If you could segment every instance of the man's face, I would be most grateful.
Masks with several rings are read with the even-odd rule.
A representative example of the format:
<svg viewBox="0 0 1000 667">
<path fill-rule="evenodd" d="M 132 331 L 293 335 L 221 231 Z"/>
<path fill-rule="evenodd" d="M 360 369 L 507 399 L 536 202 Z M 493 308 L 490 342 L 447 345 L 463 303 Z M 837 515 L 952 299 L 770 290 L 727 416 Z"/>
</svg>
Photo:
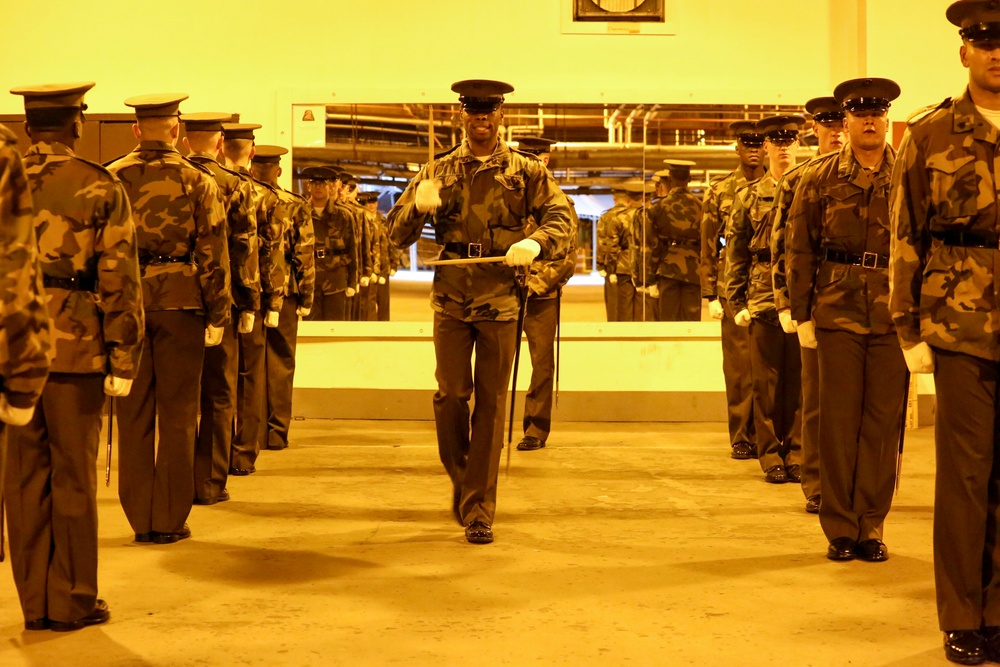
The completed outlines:
<svg viewBox="0 0 1000 667">
<path fill-rule="evenodd" d="M 818 140 L 819 152 L 821 154 L 840 150 L 844 144 L 844 137 L 845 129 L 842 122 L 838 121 L 828 121 L 814 123 L 814 131 Z"/>
<path fill-rule="evenodd" d="M 960 50 L 960 55 L 963 66 L 969 69 L 970 81 L 976 86 L 990 93 L 1000 93 L 1000 40 L 989 40 L 991 41 L 964 42 Z"/>
<path fill-rule="evenodd" d="M 761 164 L 764 150 L 763 147 L 752 147 L 746 146 L 741 140 L 736 142 L 736 151 L 740 160 L 741 166 L 750 169 L 757 169 Z"/>
<path fill-rule="evenodd" d="M 502 107 L 490 112 L 471 112 L 463 110 L 461 115 L 466 134 L 472 142 L 482 144 L 493 144 L 496 140 L 500 123 L 503 117 Z"/>
<path fill-rule="evenodd" d="M 308 185 L 311 200 L 323 201 L 329 198 L 330 194 L 328 182 L 320 180 L 309 180 Z"/>
<path fill-rule="evenodd" d="M 862 110 L 855 112 L 846 111 L 844 123 L 852 147 L 859 150 L 876 150 L 884 146 L 888 127 L 887 112 L 876 110 Z"/>
<path fill-rule="evenodd" d="M 771 163 L 777 165 L 783 169 L 791 165 L 794 159 L 794 153 L 798 145 L 797 139 L 775 139 L 767 138 L 765 142 L 764 148 Z"/>
</svg>

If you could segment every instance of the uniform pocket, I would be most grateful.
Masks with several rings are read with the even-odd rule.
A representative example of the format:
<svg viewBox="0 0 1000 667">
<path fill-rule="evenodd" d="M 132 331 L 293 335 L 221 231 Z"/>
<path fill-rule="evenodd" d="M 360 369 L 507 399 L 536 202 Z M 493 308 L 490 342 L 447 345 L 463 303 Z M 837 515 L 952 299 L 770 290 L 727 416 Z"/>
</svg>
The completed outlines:
<svg viewBox="0 0 1000 667">
<path fill-rule="evenodd" d="M 524 220 L 527 215 L 526 187 L 523 177 L 519 174 L 508 174 L 500 173 L 495 178 L 501 189 L 503 209 L 491 222 L 508 229 L 520 229 L 524 224 Z"/>
<path fill-rule="evenodd" d="M 975 157 L 971 155 L 956 159 L 950 159 L 944 154 L 930 154 L 927 159 L 927 166 L 932 204 L 938 217 L 949 219 L 950 224 L 966 225 L 977 215 L 980 208 L 985 208 L 994 203 L 994 196 L 992 192 L 980 193 L 980 179 L 976 172 Z M 984 205 L 980 206 L 980 200 Z"/>
<path fill-rule="evenodd" d="M 821 188 L 819 193 L 823 206 L 823 227 L 822 234 L 825 239 L 842 239 L 846 238 L 857 239 L 863 244 L 866 234 L 865 223 L 859 219 L 858 209 L 863 202 L 863 191 L 858 188 L 845 183 L 840 183 Z M 856 242 L 843 244 L 845 248 L 857 245 Z"/>
</svg>

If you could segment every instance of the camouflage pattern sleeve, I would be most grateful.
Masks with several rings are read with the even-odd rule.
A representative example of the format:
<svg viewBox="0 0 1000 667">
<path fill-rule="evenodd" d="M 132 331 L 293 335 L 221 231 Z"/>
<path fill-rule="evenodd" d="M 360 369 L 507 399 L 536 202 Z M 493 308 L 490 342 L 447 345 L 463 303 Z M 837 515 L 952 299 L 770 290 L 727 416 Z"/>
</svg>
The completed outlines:
<svg viewBox="0 0 1000 667">
<path fill-rule="evenodd" d="M 371 260 L 371 269 L 368 275 L 373 275 L 377 276 L 382 274 L 382 270 L 379 225 L 375 215 L 365 209 L 364 213 L 366 220 L 368 239 L 369 237 L 369 253 Z"/>
<path fill-rule="evenodd" d="M 794 167 L 783 175 L 776 187 L 775 202 L 772 211 L 772 229 L 771 244 L 772 266 L 772 277 L 775 305 L 778 312 L 790 307 L 786 275 L 785 254 L 787 220 L 798 182 L 806 163 Z"/>
<path fill-rule="evenodd" d="M 363 258 L 361 252 L 361 246 L 363 239 L 359 238 L 356 216 L 347 207 L 340 207 L 340 218 L 343 224 L 340 230 L 344 242 L 347 261 L 347 286 L 354 289 L 360 282 Z"/>
<path fill-rule="evenodd" d="M 260 278 L 258 229 L 254 196 L 251 183 L 248 179 L 239 176 L 239 181 L 228 203 L 228 212 L 230 263 L 232 271 L 231 279 L 233 299 L 236 308 L 242 311 L 257 312 L 261 307 L 261 283 Z"/>
<path fill-rule="evenodd" d="M 419 182 L 427 178 L 426 167 L 425 165 L 410 182 L 387 215 L 387 223 L 390 242 L 398 249 L 404 249 L 415 243 L 420 237 L 422 228 L 429 223 L 433 224 L 434 218 L 433 214 L 417 212 L 415 201 L 416 188 Z"/>
<path fill-rule="evenodd" d="M 579 220 L 574 209 L 571 205 L 570 210 L 572 222 L 572 237 L 569 250 L 564 258 L 551 261 L 536 261 L 531 266 L 527 284 L 530 293 L 540 296 L 556 295 L 575 273 L 576 265 L 576 254 Z"/>
<path fill-rule="evenodd" d="M 260 191 L 261 200 L 257 216 L 263 216 L 263 222 L 258 218 L 258 237 L 260 264 L 262 308 L 267 311 L 280 311 L 283 299 L 286 270 L 283 243 L 285 231 L 290 225 L 288 208 L 280 199 L 272 188 L 259 182 L 254 182 Z"/>
<path fill-rule="evenodd" d="M 748 308 L 749 275 L 751 259 L 749 246 L 753 235 L 753 230 L 749 214 L 748 205 L 750 194 L 750 186 L 738 190 L 732 206 L 731 216 L 726 228 L 726 266 L 725 270 L 726 296 L 735 314 Z"/>
<path fill-rule="evenodd" d="M 50 364 L 50 323 L 46 307 L 32 216 L 33 212 L 29 188 L 20 156 L 16 149 L 16 137 L 0 124 L 0 293 L 3 297 L 0 307 L 0 377 L 9 403 L 16 408 L 30 408 L 38 401 L 47 378 Z"/>
<path fill-rule="evenodd" d="M 573 220 L 570 206 L 565 195 L 543 163 L 536 159 L 530 159 L 522 166 L 526 177 L 525 190 L 527 213 L 534 219 L 539 221 L 539 227 L 527 237 L 539 243 L 541 248 L 540 259 L 556 260 L 564 258 L 575 243 L 577 237 L 572 232 Z"/>
<path fill-rule="evenodd" d="M 823 214 L 820 203 L 820 197 L 815 175 L 806 172 L 799 178 L 794 190 L 789 192 L 792 199 L 783 232 L 787 239 L 784 244 L 784 262 L 787 268 L 787 284 L 784 292 L 793 320 L 800 322 L 812 319 L 813 301 L 816 285 L 816 277 L 820 262 L 822 223 Z M 782 203 L 780 192 L 774 210 Z M 775 298 L 778 299 L 778 290 L 775 286 Z M 772 236 L 772 249 L 775 240 Z"/>
<path fill-rule="evenodd" d="M 315 238 L 312 219 L 312 213 L 307 202 L 301 202 L 297 209 L 298 213 L 297 217 L 294 221 L 290 236 L 290 245 L 292 253 L 290 272 L 295 279 L 300 307 L 311 308 L 313 304 L 316 280 L 315 267 Z"/>
<path fill-rule="evenodd" d="M 198 269 L 198 277 L 205 308 L 206 324 L 218 327 L 224 326 L 230 319 L 231 301 L 230 266 L 228 251 L 228 241 L 225 237 L 225 214 L 219 190 L 215 182 L 209 175 L 198 172 L 201 177 L 195 180 L 190 193 L 196 204 L 194 221 L 195 233 L 192 257 Z"/>
<path fill-rule="evenodd" d="M 719 296 L 718 286 L 719 254 L 721 250 L 719 240 L 723 235 L 719 233 L 721 226 L 719 220 L 720 214 L 718 181 L 709 187 L 704 195 L 701 228 L 700 264 L 699 269 L 701 280 L 701 297 L 713 300 Z"/>
<path fill-rule="evenodd" d="M 630 237 L 634 240 L 630 245 L 632 251 L 630 259 L 631 274 L 633 286 L 641 287 L 649 286 L 657 282 L 656 273 L 656 256 L 661 250 L 657 244 L 658 238 L 653 229 L 653 223 L 649 213 L 649 209 L 643 207 L 633 210 L 630 222 Z"/>
</svg>

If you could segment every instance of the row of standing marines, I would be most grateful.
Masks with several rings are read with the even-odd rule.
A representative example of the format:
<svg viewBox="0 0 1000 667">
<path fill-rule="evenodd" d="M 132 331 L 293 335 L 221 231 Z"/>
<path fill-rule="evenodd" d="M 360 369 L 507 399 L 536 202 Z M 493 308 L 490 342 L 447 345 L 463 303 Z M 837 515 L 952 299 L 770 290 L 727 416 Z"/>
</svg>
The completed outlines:
<svg viewBox="0 0 1000 667">
<path fill-rule="evenodd" d="M 994 159 L 1000 140 L 1000 1 L 958 0 L 946 12 L 962 36 L 961 58 L 970 75 L 965 93 L 911 115 L 898 154 L 886 143 L 888 107 L 900 90 L 890 79 L 862 78 L 841 83 L 830 100 L 812 101 L 815 123 L 835 134 L 838 112 L 849 141 L 796 168 L 793 153 L 803 118 L 778 115 L 737 130 L 741 167 L 711 188 L 704 203 L 699 281 L 731 352 L 733 334 L 747 329 L 754 425 L 734 429 L 733 457 L 759 459 L 768 483 L 802 480 L 809 509 L 817 509 L 831 560 L 886 561 L 882 532 L 896 480 L 907 372 L 934 372 L 938 402 L 934 549 L 939 619 L 948 659 L 968 665 L 1000 659 L 1000 600 L 994 563 L 1000 561 L 994 530 L 1000 509 L 994 489 L 1000 313 L 994 281 L 998 234 Z M 208 504 L 224 499 L 209 470 L 199 487 L 193 450 L 174 443 L 195 442 L 200 385 L 190 381 L 227 338 L 243 339 L 311 312 L 307 294 L 288 285 L 307 283 L 309 205 L 275 187 L 277 159 L 250 184 L 254 221 L 228 227 L 224 184 L 212 174 L 219 149 L 240 183 L 249 182 L 253 127 L 240 126 L 201 145 L 188 126 L 189 161 L 175 151 L 179 96 L 132 98 L 139 148 L 104 169 L 73 156 L 87 86 L 22 89 L 32 144 L 23 167 L 5 130 L 3 208 L 7 246 L 4 391 L 0 396 L 0 420 L 10 425 L 6 473 L 13 568 L 27 628 L 68 630 L 108 620 L 107 606 L 96 597 L 96 522 L 94 465 L 103 392 L 119 397 L 120 496 L 137 541 L 168 544 L 191 535 L 183 521 L 202 487 Z M 441 458 L 453 484 L 452 509 L 469 543 L 491 543 L 504 409 L 523 305 L 530 303 L 530 275 L 568 258 L 575 237 L 572 207 L 537 156 L 508 147 L 497 133 L 509 84 L 478 80 L 457 83 L 466 139 L 420 171 L 388 215 L 387 235 L 398 249 L 414 243 L 429 223 L 449 265 L 436 267 L 432 293 L 438 386 L 434 406 Z M 635 292 L 659 300 L 670 277 L 648 267 L 627 273 Z M 80 479 L 65 484 L 55 474 L 56 454 L 78 456 Z M 225 458 L 233 475 L 252 472 L 252 455 L 237 464 L 238 431 Z M 806 489 L 810 456 L 819 458 L 817 494 Z M 191 484 L 165 474 L 174 461 L 186 467 Z M 686 165 L 670 165 L 666 198 Z M 763 145 L 768 171 L 749 156 Z M 223 401 L 202 400 L 202 419 Z M 245 378 L 245 353 L 238 352 L 237 378 Z M 237 381 L 236 402 L 246 399 L 248 384 Z M 254 302 L 254 258 L 261 286 Z M 689 253 L 695 239 L 672 244 Z M 54 184 L 74 185 L 70 198 Z M 357 291 L 348 274 L 343 292 Z M 57 439 L 77 446 L 47 447 Z"/>
</svg>

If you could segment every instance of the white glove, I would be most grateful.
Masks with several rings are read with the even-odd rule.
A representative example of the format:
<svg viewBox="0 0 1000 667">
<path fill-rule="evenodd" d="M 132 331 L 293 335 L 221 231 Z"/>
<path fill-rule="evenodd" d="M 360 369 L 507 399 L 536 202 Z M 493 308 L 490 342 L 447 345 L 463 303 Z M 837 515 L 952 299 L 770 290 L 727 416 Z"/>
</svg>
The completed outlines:
<svg viewBox="0 0 1000 667">
<path fill-rule="evenodd" d="M 390 278 L 396 274 L 396 269 L 391 269 L 389 273 Z"/>
<path fill-rule="evenodd" d="M 934 355 L 931 347 L 925 342 L 921 342 L 907 349 L 902 349 L 906 365 L 911 373 L 932 373 L 934 370 Z"/>
<path fill-rule="evenodd" d="M 716 300 L 709 301 L 709 313 L 712 318 L 717 320 L 721 320 L 724 315 L 724 307 L 719 299 L 714 299 Z"/>
<path fill-rule="evenodd" d="M 599 270 L 598 272 L 600 277 L 605 277 L 607 276 L 607 272 L 603 270 Z"/>
<path fill-rule="evenodd" d="M 815 323 L 811 320 L 798 322 L 796 331 L 799 341 L 800 346 L 811 349 L 816 349 L 818 345 L 815 334 Z"/>
<path fill-rule="evenodd" d="M 744 327 L 748 327 L 751 321 L 751 317 L 750 313 L 748 309 L 743 309 L 736 314 L 734 318 L 735 322 L 738 326 Z"/>
<path fill-rule="evenodd" d="M 254 326 L 255 320 L 255 313 L 252 311 L 244 311 L 240 313 L 240 319 L 238 325 L 238 333 L 243 334 L 247 334 L 251 332 Z"/>
<path fill-rule="evenodd" d="M 617 274 L 610 274 L 608 278 L 609 278 L 609 283 L 612 284 L 616 284 L 617 282 Z"/>
<path fill-rule="evenodd" d="M 370 283 L 376 281 L 378 276 L 377 275 L 376 273 L 372 273 L 369 277 L 369 281 Z"/>
<path fill-rule="evenodd" d="M 0 394 L 0 421 L 13 426 L 23 426 L 27 424 L 31 421 L 35 410 L 35 406 L 28 408 L 18 408 L 9 404 L 6 394 Z"/>
<path fill-rule="evenodd" d="M 311 308 L 301 307 L 301 306 L 296 309 L 297 316 L 302 317 L 308 317 L 311 311 Z"/>
<path fill-rule="evenodd" d="M 509 247 L 504 260 L 507 265 L 512 266 L 529 266 L 534 259 L 540 254 L 541 248 L 537 241 L 530 239 L 524 239 Z"/>
<path fill-rule="evenodd" d="M 127 396 L 130 392 L 133 383 L 132 379 L 121 378 L 111 375 L 106 375 L 104 383 L 104 394 L 111 396 L 120 397 Z"/>
<path fill-rule="evenodd" d="M 649 286 L 647 291 L 649 296 L 653 299 L 659 299 L 659 290 L 657 284 L 653 284 Z"/>
<path fill-rule="evenodd" d="M 797 329 L 797 325 L 791 316 L 790 309 L 786 308 L 778 312 L 779 322 L 783 331 L 787 334 L 795 333 Z"/>
<path fill-rule="evenodd" d="M 356 292 L 357 291 L 353 288 L 349 287 L 346 290 L 346 295 L 347 297 L 351 297 L 355 296 Z"/>
<path fill-rule="evenodd" d="M 279 311 L 268 311 L 265 316 L 264 322 L 264 326 L 270 328 L 277 328 L 279 324 Z"/>
<path fill-rule="evenodd" d="M 360 279 L 360 286 L 365 287 L 369 286 L 369 278 L 366 276 Z"/>
<path fill-rule="evenodd" d="M 379 285 L 385 285 L 386 283 L 387 282 L 385 277 L 379 277 L 377 281 Z"/>
<path fill-rule="evenodd" d="M 205 347 L 211 347 L 219 345 L 222 341 L 224 329 L 223 327 L 218 327 L 211 325 L 207 325 L 205 332 Z"/>
<path fill-rule="evenodd" d="M 442 202 L 439 195 L 441 185 L 438 181 L 431 179 L 424 179 L 417 184 L 415 195 L 415 205 L 418 212 L 423 213 L 434 213 Z"/>
</svg>

